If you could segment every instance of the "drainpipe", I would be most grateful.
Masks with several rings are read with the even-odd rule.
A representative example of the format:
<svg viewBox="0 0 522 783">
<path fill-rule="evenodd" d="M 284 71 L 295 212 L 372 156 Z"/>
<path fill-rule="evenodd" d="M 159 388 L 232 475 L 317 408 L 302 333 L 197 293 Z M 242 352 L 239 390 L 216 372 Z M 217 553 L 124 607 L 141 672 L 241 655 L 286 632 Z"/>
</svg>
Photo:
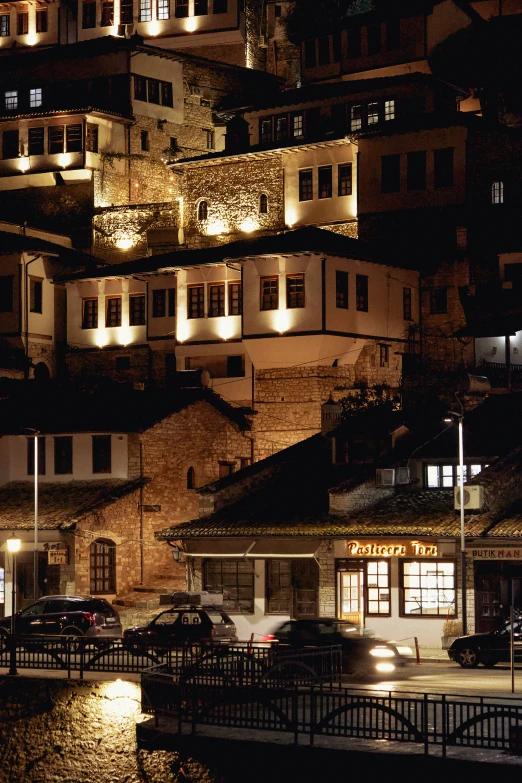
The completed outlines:
<svg viewBox="0 0 522 783">
<path fill-rule="evenodd" d="M 42 256 L 38 255 L 25 264 L 24 286 L 25 286 L 25 343 L 25 358 L 24 379 L 28 381 L 29 373 L 29 299 L 28 276 L 28 268 L 30 264 L 42 258 Z M 23 235 L 25 235 L 25 228 L 26 224 L 23 225 Z M 42 287 L 42 299 L 43 297 L 43 285 Z"/>
<path fill-rule="evenodd" d="M 144 547 L 143 538 L 144 534 L 143 513 L 143 483 L 140 487 L 140 498 L 139 502 L 140 512 L 140 531 L 139 535 L 140 539 L 140 585 L 143 585 L 144 579 Z M 143 447 L 141 435 L 139 435 L 140 469 L 140 479 L 143 480 Z"/>
</svg>

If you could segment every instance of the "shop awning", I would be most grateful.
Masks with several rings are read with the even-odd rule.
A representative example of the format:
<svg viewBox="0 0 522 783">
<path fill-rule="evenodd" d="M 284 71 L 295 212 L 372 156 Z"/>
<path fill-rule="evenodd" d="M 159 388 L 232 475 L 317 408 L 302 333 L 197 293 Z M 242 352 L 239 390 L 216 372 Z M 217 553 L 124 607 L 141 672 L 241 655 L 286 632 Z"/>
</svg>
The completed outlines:
<svg viewBox="0 0 522 783">
<path fill-rule="evenodd" d="M 194 557 L 217 557 L 221 558 L 228 557 L 245 557 L 249 551 L 254 545 L 255 541 L 251 539 L 234 539 L 230 540 L 221 539 L 185 541 L 185 554 Z"/>
<path fill-rule="evenodd" d="M 261 540 L 249 539 L 215 539 L 209 540 L 185 541 L 185 552 L 187 556 L 208 558 L 213 557 L 225 558 L 230 557 L 239 558 L 243 557 L 251 559 L 286 558 L 314 558 L 320 545 L 321 541 L 317 540 L 291 540 L 265 539 Z"/>
<path fill-rule="evenodd" d="M 270 558 L 314 558 L 319 548 L 321 541 L 316 540 L 312 541 L 306 540 L 268 540 L 256 541 L 252 547 L 247 553 L 247 557 L 263 559 Z"/>
</svg>

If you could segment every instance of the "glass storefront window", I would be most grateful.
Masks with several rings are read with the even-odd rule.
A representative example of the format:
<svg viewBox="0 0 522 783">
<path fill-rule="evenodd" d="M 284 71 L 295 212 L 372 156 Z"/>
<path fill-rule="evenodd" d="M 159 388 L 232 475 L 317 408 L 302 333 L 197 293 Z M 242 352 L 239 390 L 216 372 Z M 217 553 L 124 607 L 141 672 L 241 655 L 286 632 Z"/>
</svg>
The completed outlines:
<svg viewBox="0 0 522 783">
<path fill-rule="evenodd" d="M 401 570 L 401 616 L 455 616 L 455 563 L 451 561 L 404 561 L 400 562 Z"/>
</svg>

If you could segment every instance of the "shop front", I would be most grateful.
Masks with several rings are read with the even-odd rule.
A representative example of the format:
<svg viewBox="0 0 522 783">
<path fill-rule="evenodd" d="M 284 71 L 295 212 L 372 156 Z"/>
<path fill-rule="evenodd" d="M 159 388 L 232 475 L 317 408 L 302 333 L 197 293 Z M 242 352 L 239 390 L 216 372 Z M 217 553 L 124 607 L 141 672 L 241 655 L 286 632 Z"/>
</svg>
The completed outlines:
<svg viewBox="0 0 522 783">
<path fill-rule="evenodd" d="M 484 545 L 474 547 L 468 550 L 468 557 L 472 559 L 475 606 L 475 629 L 477 633 L 488 632 L 496 629 L 509 618 L 511 603 L 518 611 L 522 610 L 522 545 L 514 547 L 512 543 L 505 545 L 488 543 Z"/>
</svg>

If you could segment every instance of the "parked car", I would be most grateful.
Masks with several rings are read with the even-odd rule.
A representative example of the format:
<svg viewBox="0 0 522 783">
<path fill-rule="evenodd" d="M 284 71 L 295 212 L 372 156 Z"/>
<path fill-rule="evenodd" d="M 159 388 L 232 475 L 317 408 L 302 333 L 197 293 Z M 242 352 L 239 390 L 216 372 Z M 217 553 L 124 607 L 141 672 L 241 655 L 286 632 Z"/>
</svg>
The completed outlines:
<svg viewBox="0 0 522 783">
<path fill-rule="evenodd" d="M 110 637 L 122 637 L 122 628 L 118 613 L 106 599 L 90 596 L 62 595 L 44 596 L 24 609 L 15 614 L 15 634 L 20 635 L 64 635 L 100 639 Z M 11 615 L 0 620 L 0 644 L 5 641 L 11 630 Z"/>
<path fill-rule="evenodd" d="M 405 665 L 405 659 L 394 644 L 363 634 L 358 626 L 336 618 L 319 618 L 286 621 L 276 628 L 271 635 L 264 638 L 280 645 L 288 645 L 295 648 L 314 647 L 340 645 L 342 653 L 342 672 L 353 676 L 364 677 L 380 674 L 391 674 L 396 668 Z"/>
<path fill-rule="evenodd" d="M 447 652 L 450 660 L 457 662 L 464 668 L 474 668 L 481 664 L 487 668 L 491 668 L 500 662 L 510 662 L 511 630 L 511 622 L 506 622 L 502 627 L 495 631 L 459 637 L 453 641 Z M 516 663 L 522 661 L 522 618 L 514 621 L 514 655 Z"/>
<path fill-rule="evenodd" d="M 124 630 L 123 636 L 124 645 L 134 647 L 147 644 L 163 645 L 189 645 L 194 643 L 231 644 L 238 642 L 236 626 L 225 612 L 217 607 L 187 605 L 183 607 L 176 606 L 161 612 L 149 623 L 145 626 L 139 626 Z"/>
</svg>

